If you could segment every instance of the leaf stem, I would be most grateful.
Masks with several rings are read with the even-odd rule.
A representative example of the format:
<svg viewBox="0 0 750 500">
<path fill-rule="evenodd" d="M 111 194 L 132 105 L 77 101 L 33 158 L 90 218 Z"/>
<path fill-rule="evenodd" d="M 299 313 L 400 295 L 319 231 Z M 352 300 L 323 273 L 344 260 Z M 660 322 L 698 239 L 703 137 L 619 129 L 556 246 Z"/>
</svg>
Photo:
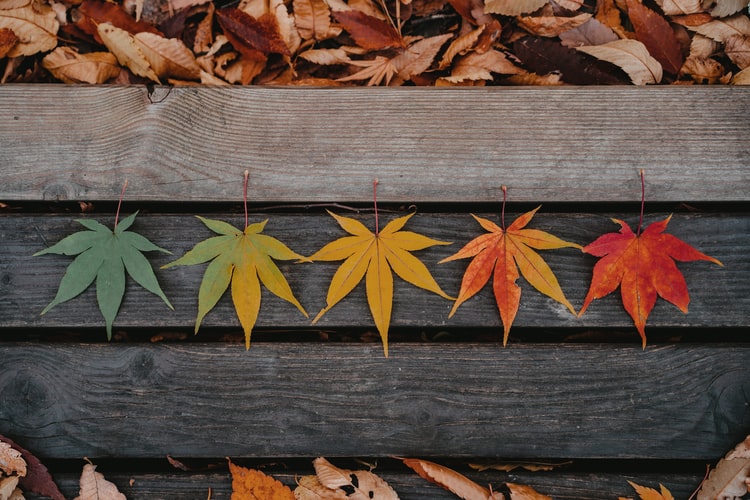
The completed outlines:
<svg viewBox="0 0 750 500">
<path fill-rule="evenodd" d="M 245 218 L 245 224 L 244 228 L 247 229 L 248 225 L 248 220 L 247 195 L 248 187 L 249 171 L 245 170 L 244 174 L 243 193 L 244 212 Z"/>
<path fill-rule="evenodd" d="M 116 229 L 118 223 L 119 217 L 122 201 L 124 197 L 125 192 L 128 185 L 128 180 L 125 180 L 121 192 L 118 202 L 115 218 L 114 226 L 113 230 L 117 230 Z"/>
<path fill-rule="evenodd" d="M 638 225 L 637 230 L 637 236 L 640 236 L 643 220 L 644 213 L 645 197 L 645 187 L 644 170 L 642 169 L 640 170 L 641 188 L 641 193 L 642 197 L 641 201 L 640 216 Z"/>
<path fill-rule="evenodd" d="M 373 181 L 373 197 L 374 203 L 375 225 L 375 236 L 377 237 L 379 234 L 379 220 L 377 204 L 377 186 L 379 182 L 376 177 Z"/>
<path fill-rule="evenodd" d="M 501 188 L 503 192 L 503 201 L 501 215 L 501 223 L 503 231 L 505 231 L 506 227 L 505 222 L 505 209 L 507 197 L 507 186 L 503 185 L 502 184 Z"/>
</svg>

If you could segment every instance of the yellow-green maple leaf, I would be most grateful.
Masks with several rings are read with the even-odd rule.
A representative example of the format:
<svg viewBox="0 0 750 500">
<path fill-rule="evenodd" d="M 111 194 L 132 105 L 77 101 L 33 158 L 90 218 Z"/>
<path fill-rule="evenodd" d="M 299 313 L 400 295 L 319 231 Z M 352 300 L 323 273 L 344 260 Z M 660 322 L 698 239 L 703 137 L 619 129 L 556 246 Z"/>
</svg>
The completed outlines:
<svg viewBox="0 0 750 500">
<path fill-rule="evenodd" d="M 447 245 L 451 243 L 435 240 L 414 232 L 401 230 L 413 214 L 397 218 L 387 224 L 381 231 L 374 233 L 363 224 L 354 219 L 337 215 L 329 211 L 343 229 L 351 235 L 343 237 L 328 244 L 308 258 L 312 261 L 344 261 L 333 276 L 327 295 L 327 304 L 313 320 L 313 325 L 330 309 L 352 291 L 364 276 L 369 307 L 382 340 L 385 356 L 388 357 L 388 331 L 391 317 L 393 293 L 393 280 L 392 271 L 406 281 L 416 286 L 433 292 L 449 300 L 454 300 L 442 291 L 424 264 L 410 253 L 436 245 Z"/>
<path fill-rule="evenodd" d="M 211 261 L 207 267 L 200 286 L 198 301 L 198 313 L 195 326 L 196 334 L 203 318 L 217 303 L 231 283 L 231 293 L 235 309 L 245 334 L 246 348 L 249 348 L 252 329 L 258 317 L 261 299 L 261 282 L 275 295 L 293 304 L 307 317 L 307 313 L 294 295 L 287 281 L 272 259 L 281 260 L 308 260 L 303 256 L 295 253 L 280 241 L 270 236 L 261 234 L 268 220 L 249 225 L 242 231 L 223 221 L 198 217 L 207 227 L 219 235 L 200 242 L 180 258 L 164 266 L 166 268 L 181 265 L 194 265 Z"/>
</svg>

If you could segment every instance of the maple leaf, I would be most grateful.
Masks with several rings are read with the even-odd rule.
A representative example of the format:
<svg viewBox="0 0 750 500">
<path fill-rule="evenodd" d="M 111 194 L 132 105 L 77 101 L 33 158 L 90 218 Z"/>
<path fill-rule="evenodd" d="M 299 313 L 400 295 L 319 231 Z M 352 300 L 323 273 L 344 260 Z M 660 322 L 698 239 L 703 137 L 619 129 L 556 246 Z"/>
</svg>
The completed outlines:
<svg viewBox="0 0 750 500">
<path fill-rule="evenodd" d="M 639 496 L 641 500 L 675 500 L 671 493 L 667 488 L 660 484 L 660 491 L 657 491 L 654 489 L 642 486 L 630 481 L 627 482 L 635 489 Z"/>
<path fill-rule="evenodd" d="M 158 251 L 169 254 L 170 252 L 154 244 L 140 234 L 127 230 L 134 222 L 138 212 L 135 212 L 115 225 L 113 230 L 96 221 L 88 219 L 80 219 L 76 220 L 89 231 L 80 231 L 68 236 L 52 246 L 34 254 L 36 256 L 48 254 L 77 255 L 66 271 L 60 283 L 56 296 L 42 311 L 42 316 L 57 305 L 78 296 L 96 280 L 96 291 L 99 308 L 105 320 L 108 339 L 111 339 L 113 322 L 117 315 L 125 290 L 126 272 L 142 287 L 158 296 L 173 310 L 173 307 L 162 291 L 150 264 L 142 252 L 149 251 Z"/>
<path fill-rule="evenodd" d="M 233 464 L 230 459 L 229 466 L 232 477 L 232 491 L 231 500 L 294 500 L 295 496 L 291 489 L 272 477 L 260 471 L 243 467 Z"/>
<path fill-rule="evenodd" d="M 219 235 L 200 242 L 178 259 L 162 267 L 167 268 L 180 265 L 196 265 L 211 261 L 207 267 L 200 286 L 198 301 L 198 313 L 195 326 L 196 334 L 204 317 L 217 303 L 231 283 L 231 293 L 236 312 L 245 333 L 246 346 L 249 350 L 251 332 L 259 313 L 261 298 L 261 282 L 275 295 L 293 304 L 307 317 L 306 311 L 294 296 L 288 283 L 272 259 L 281 260 L 305 260 L 305 257 L 294 252 L 277 239 L 261 233 L 268 220 L 248 225 L 243 231 L 225 222 L 197 216 L 208 228 Z"/>
<path fill-rule="evenodd" d="M 549 266 L 535 250 L 543 250 L 569 247 L 581 249 L 580 245 L 568 242 L 540 230 L 532 229 L 524 229 L 541 206 L 520 216 L 506 229 L 489 220 L 471 215 L 488 232 L 471 241 L 455 254 L 440 261 L 442 263 L 464 258 L 474 257 L 466 270 L 462 280 L 459 294 L 448 317 L 453 316 L 459 306 L 481 290 L 494 272 L 493 288 L 496 301 L 504 328 L 503 345 L 507 344 L 509 332 L 520 304 L 521 289 L 516 283 L 520 273 L 537 290 L 564 305 L 575 315 L 575 309 L 565 297 L 554 274 Z"/>
<path fill-rule="evenodd" d="M 438 241 L 414 232 L 401 230 L 414 214 L 400 217 L 389 222 L 383 229 L 378 231 L 377 212 L 376 213 L 376 233 L 372 232 L 362 223 L 354 219 L 329 213 L 349 235 L 329 243 L 308 258 L 312 261 L 333 261 L 344 260 L 332 278 L 327 295 L 327 304 L 313 320 L 313 325 L 329 310 L 353 290 L 360 281 L 365 278 L 367 298 L 371 313 L 382 339 L 385 357 L 388 357 L 388 332 L 392 308 L 393 290 L 393 278 L 391 270 L 404 280 L 416 286 L 435 293 L 446 299 L 453 300 L 438 285 L 425 265 L 409 252 L 420 250 L 436 245 L 447 245 L 452 243 Z"/>
<path fill-rule="evenodd" d="M 578 315 L 582 315 L 594 299 L 602 298 L 620 286 L 623 303 L 642 338 L 644 349 L 646 344 L 645 325 L 648 316 L 656 303 L 657 294 L 686 313 L 689 300 L 687 285 L 674 260 L 683 262 L 699 260 L 707 260 L 722 266 L 720 261 L 702 253 L 674 236 L 664 232 L 671 218 L 671 214 L 665 220 L 653 223 L 641 232 L 634 233 L 627 223 L 618 219 L 612 220 L 621 226 L 619 233 L 608 233 L 601 236 L 583 248 L 584 252 L 601 258 L 595 265 L 591 284 L 583 305 Z"/>
</svg>

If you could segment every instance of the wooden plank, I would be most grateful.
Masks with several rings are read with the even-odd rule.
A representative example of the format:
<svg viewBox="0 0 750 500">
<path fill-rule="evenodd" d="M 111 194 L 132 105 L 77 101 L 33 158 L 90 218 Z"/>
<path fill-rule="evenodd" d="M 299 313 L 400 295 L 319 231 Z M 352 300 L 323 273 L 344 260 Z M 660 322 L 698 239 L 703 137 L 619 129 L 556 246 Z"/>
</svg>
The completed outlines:
<svg viewBox="0 0 750 500">
<path fill-rule="evenodd" d="M 393 345 L 390 358 L 383 359 L 380 347 L 306 343 L 259 344 L 246 353 L 234 346 L 187 343 L 146 345 L 0 343 L 0 432 L 45 458 L 116 457 L 124 458 L 203 457 L 255 457 L 374 456 L 552 458 L 632 458 L 716 460 L 746 436 L 750 423 L 750 348 L 746 345 L 665 345 L 642 350 L 634 346 L 598 345 L 512 345 L 504 349 L 484 344 Z"/>
<path fill-rule="evenodd" d="M 380 178 L 380 199 L 409 202 L 494 202 L 500 198 L 499 185 L 510 185 L 511 199 L 518 201 L 637 201 L 640 197 L 638 170 L 646 169 L 650 201 L 729 201 L 750 200 L 750 153 L 746 134 L 750 127 L 750 89 L 741 87 L 577 88 L 390 89 L 232 88 L 157 88 L 153 95 L 144 87 L 72 87 L 60 85 L 19 85 L 0 88 L 0 160 L 3 177 L 1 200 L 100 200 L 116 198 L 125 179 L 130 180 L 129 200 L 241 200 L 241 177 L 245 168 L 251 172 L 251 199 L 262 202 L 331 201 L 370 201 L 372 178 Z"/>
<path fill-rule="evenodd" d="M 40 312 L 52 300 L 71 257 L 51 255 L 36 257 L 32 254 L 83 228 L 72 216 L 0 216 L 0 328 L 55 327 L 59 328 L 104 327 L 93 289 L 40 317 Z M 707 262 L 680 263 L 692 296 L 688 315 L 661 299 L 647 322 L 650 327 L 747 327 L 750 307 L 750 263 L 746 257 L 750 242 L 750 218 L 745 214 L 727 215 L 678 213 L 673 216 L 668 231 L 725 263 L 724 269 Z M 158 298 L 130 282 L 115 327 L 180 328 L 192 330 L 197 312 L 197 292 L 206 266 L 191 266 L 156 271 L 164 290 L 176 308 L 173 313 Z M 431 328 L 500 327 L 499 317 L 490 286 L 461 307 L 449 321 L 451 302 L 396 279 L 392 327 Z M 573 315 L 564 307 L 533 289 L 521 278 L 523 298 L 515 327 L 619 327 L 634 331 L 633 341 L 639 340 L 617 293 L 594 303 L 580 319 Z M 467 214 L 422 214 L 412 217 L 406 228 L 455 244 L 439 246 L 415 253 L 426 263 L 436 279 L 449 294 L 457 294 L 468 261 L 436 264 L 483 231 Z M 253 220 L 270 219 L 265 231 L 304 255 L 309 255 L 327 243 L 345 234 L 332 218 L 321 212 L 314 214 L 253 214 Z M 166 264 L 213 234 L 191 215 L 140 215 L 133 229 L 174 252 L 174 256 L 149 253 L 155 267 Z M 619 229 L 608 214 L 546 213 L 542 210 L 536 215 L 532 226 L 584 245 L 603 233 Z M 339 263 L 300 264 L 288 262 L 279 264 L 300 301 L 313 316 L 325 305 L 327 288 Z M 570 301 L 579 309 L 587 292 L 595 259 L 572 248 L 543 252 Z M 362 284 L 322 318 L 314 328 L 371 327 L 372 323 Z M 311 328 L 310 322 L 295 307 L 265 292 L 258 327 L 291 328 Z M 239 326 L 228 294 L 204 320 L 203 328 Z M 208 215 L 241 226 L 244 218 L 229 214 Z M 646 223 L 662 219 L 668 214 L 647 214 Z M 638 224 L 637 214 L 623 215 L 634 227 Z M 365 223 L 372 225 L 372 214 L 357 216 Z M 94 217 L 111 226 L 111 215 Z M 395 215 L 383 214 L 383 223 Z M 479 214 L 497 220 L 497 214 Z M 507 213 L 509 221 L 518 213 Z"/>
<path fill-rule="evenodd" d="M 634 493 L 627 480 L 658 489 L 659 484 L 665 485 L 672 493 L 675 498 L 688 498 L 703 478 L 703 473 L 688 474 L 671 472 L 662 474 L 646 473 L 551 473 L 526 473 L 504 474 L 488 472 L 480 473 L 470 471 L 465 473 L 468 477 L 482 485 L 491 484 L 496 492 L 498 485 L 508 482 L 530 485 L 540 492 L 561 500 L 600 500 L 604 498 L 633 497 Z M 99 467 L 106 479 L 116 484 L 119 490 L 131 499 L 144 498 L 152 500 L 191 500 L 208 498 L 208 491 L 210 487 L 212 500 L 229 500 L 231 496 L 231 480 L 229 473 L 193 474 L 153 474 L 133 473 L 129 474 L 108 472 L 106 468 Z M 382 471 L 378 468 L 373 471 L 389 483 L 402 500 L 417 500 L 427 498 L 434 500 L 456 500 L 455 495 L 413 474 Z M 79 494 L 78 474 L 55 474 L 55 478 L 65 497 L 72 498 Z M 293 489 L 300 475 L 288 473 L 271 473 L 274 477 Z M 42 498 L 26 494 L 26 499 L 33 500 Z M 313 474 L 314 470 L 306 470 L 299 474 Z"/>
</svg>

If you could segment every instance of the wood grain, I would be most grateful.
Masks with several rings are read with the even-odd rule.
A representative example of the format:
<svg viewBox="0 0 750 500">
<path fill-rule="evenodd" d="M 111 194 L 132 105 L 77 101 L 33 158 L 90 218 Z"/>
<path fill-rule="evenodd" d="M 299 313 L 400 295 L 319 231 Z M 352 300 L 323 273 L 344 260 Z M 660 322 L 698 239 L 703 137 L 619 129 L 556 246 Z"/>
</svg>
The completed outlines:
<svg viewBox="0 0 750 500">
<path fill-rule="evenodd" d="M 639 169 L 647 170 L 647 197 L 653 201 L 729 201 L 750 200 L 750 151 L 746 135 L 750 127 L 750 89 L 739 87 L 584 88 L 386 89 L 262 88 L 157 88 L 152 94 L 144 87 L 72 87 L 57 85 L 0 87 L 0 163 L 3 179 L 0 191 L 1 200 L 115 200 L 125 179 L 130 180 L 128 199 L 186 201 L 241 200 L 242 171 L 251 170 L 251 199 L 262 202 L 331 201 L 370 201 L 372 178 L 379 178 L 382 201 L 496 202 L 501 184 L 509 185 L 512 201 L 636 201 L 640 198 Z"/>
<path fill-rule="evenodd" d="M 0 328 L 103 328 L 103 320 L 97 308 L 93 287 L 78 297 L 40 316 L 42 309 L 52 300 L 71 257 L 50 255 L 35 257 L 31 255 L 72 233 L 84 229 L 72 216 L 19 215 L 0 218 Z M 679 263 L 690 289 L 691 303 L 688 315 L 660 299 L 647 323 L 651 327 L 747 327 L 750 304 L 750 217 L 743 213 L 728 215 L 717 213 L 696 214 L 678 213 L 673 216 L 667 230 L 704 252 L 723 261 L 725 268 L 706 262 Z M 115 327 L 180 328 L 192 330 L 197 312 L 197 292 L 206 266 L 177 267 L 166 270 L 158 269 L 213 234 L 192 215 L 139 215 L 133 229 L 173 252 L 173 256 L 155 253 L 149 254 L 164 290 L 176 309 L 171 312 L 158 298 L 130 282 Z M 442 328 L 500 327 L 500 320 L 490 286 L 461 307 L 449 321 L 450 301 L 396 279 L 392 327 Z M 434 247 L 414 254 L 424 260 L 436 279 L 449 294 L 457 294 L 468 260 L 439 264 L 439 260 L 456 252 L 461 246 L 484 231 L 468 214 L 428 213 L 412 216 L 406 228 L 454 245 Z M 574 316 L 563 306 L 541 294 L 519 278 L 523 293 L 515 327 L 563 327 L 567 328 L 620 327 L 634 329 L 617 292 L 594 303 L 580 319 Z M 304 255 L 310 255 L 326 243 L 346 234 L 323 210 L 315 214 L 253 214 L 253 220 L 269 219 L 265 231 Z M 546 213 L 541 210 L 530 225 L 574 242 L 588 244 L 601 234 L 620 229 L 609 219 L 612 214 Z M 320 262 L 309 264 L 279 263 L 297 297 L 313 316 L 325 305 L 327 288 L 339 263 Z M 573 248 L 541 252 L 556 273 L 566 295 L 577 308 L 583 303 L 596 259 Z M 372 323 L 362 284 L 324 316 L 315 328 L 371 327 Z M 265 292 L 257 327 L 310 328 L 310 322 L 295 307 Z M 238 321 L 228 294 L 204 320 L 203 327 L 238 327 Z M 226 213 L 209 215 L 242 226 L 243 217 Z M 662 219 L 669 214 L 647 214 L 646 223 Z M 372 226 L 372 214 L 355 217 Z M 111 226 L 111 215 L 93 217 Z M 635 228 L 639 217 L 623 215 Z M 384 214 L 382 225 L 395 214 Z M 499 220 L 497 214 L 479 214 Z M 508 222 L 519 214 L 509 212 Z"/>
<path fill-rule="evenodd" d="M 474 344 L 394 345 L 387 360 L 378 346 L 297 343 L 255 345 L 248 353 L 237 347 L 208 344 L 170 344 L 136 345 L 0 343 L 0 432 L 46 458 L 115 457 L 123 458 L 204 457 L 258 457 L 371 456 L 551 458 L 630 458 L 715 460 L 745 437 L 750 426 L 750 348 L 746 345 L 668 345 L 642 350 L 637 346 L 575 345 L 498 346 Z"/>
</svg>

